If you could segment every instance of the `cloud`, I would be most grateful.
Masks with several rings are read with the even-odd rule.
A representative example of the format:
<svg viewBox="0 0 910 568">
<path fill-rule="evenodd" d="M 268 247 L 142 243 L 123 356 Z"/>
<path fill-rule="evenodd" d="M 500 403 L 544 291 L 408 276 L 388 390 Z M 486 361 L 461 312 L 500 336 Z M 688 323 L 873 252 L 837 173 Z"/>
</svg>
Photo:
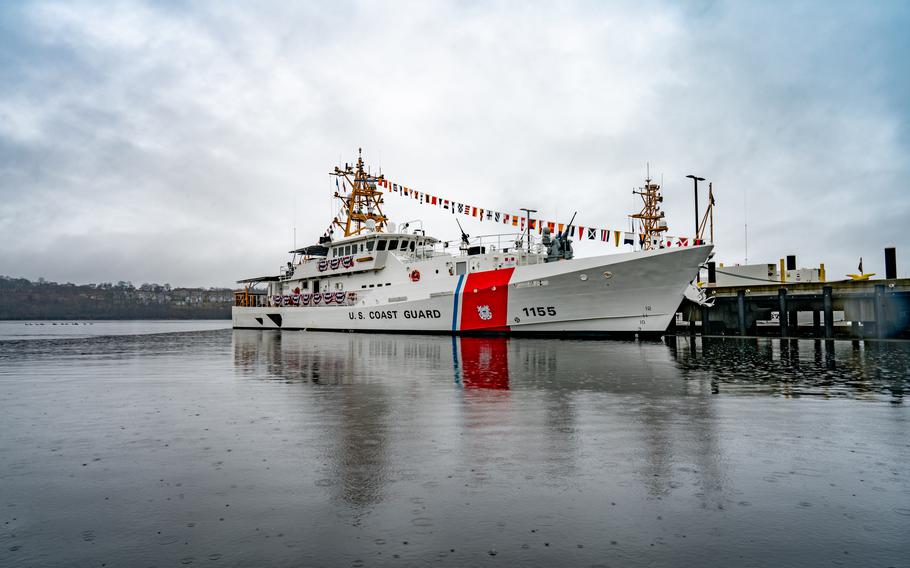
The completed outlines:
<svg viewBox="0 0 910 568">
<path fill-rule="evenodd" d="M 903 267 L 910 243 L 903 229 L 910 207 L 900 185 L 907 176 L 907 79 L 898 70 L 909 42 L 902 36 L 909 10 L 901 5 L 708 3 L 684 7 L 658 1 L 625 5 L 520 3 L 310 4 L 263 3 L 255 9 L 221 3 L 37 2 L 0 8 L 0 273 L 63 280 L 153 280 L 184 284 L 228 284 L 239 277 L 276 271 L 291 246 L 296 222 L 299 245 L 320 235 L 331 217 L 329 168 L 363 148 L 368 161 L 391 177 L 426 191 L 508 211 L 527 205 L 564 219 L 579 209 L 579 223 L 620 228 L 637 205 L 630 189 L 643 183 L 646 161 L 664 185 L 671 233 L 692 233 L 691 172 L 714 181 L 718 202 L 718 259 L 743 262 L 744 210 L 748 211 L 750 262 L 770 262 L 795 252 L 803 266 L 825 261 L 831 275 L 849 271 L 862 254 L 873 267 L 884 245 L 896 245 Z M 449 238 L 457 234 L 451 219 L 389 198 L 388 211 L 399 220 L 424 217 L 430 233 Z M 598 254 L 602 247 L 583 242 L 581 254 Z M 488 227 L 467 226 L 473 235 Z"/>
</svg>

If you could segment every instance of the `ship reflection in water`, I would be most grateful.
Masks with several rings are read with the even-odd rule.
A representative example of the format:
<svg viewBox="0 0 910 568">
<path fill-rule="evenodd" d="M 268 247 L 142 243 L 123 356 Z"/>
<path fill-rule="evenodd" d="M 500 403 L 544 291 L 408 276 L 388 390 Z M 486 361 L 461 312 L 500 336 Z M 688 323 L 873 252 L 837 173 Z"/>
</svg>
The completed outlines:
<svg viewBox="0 0 910 568">
<path fill-rule="evenodd" d="M 321 384 L 352 384 L 392 380 L 404 373 L 450 378 L 466 389 L 510 389 L 510 380 L 516 380 L 518 388 L 575 389 L 620 392 L 648 392 L 667 395 L 696 394 L 708 387 L 714 395 L 722 389 L 729 394 L 765 394 L 789 396 L 858 397 L 901 403 L 910 367 L 910 344 L 903 342 L 858 342 L 757 338 L 742 340 L 711 338 L 668 337 L 664 343 L 507 338 L 502 336 L 464 337 L 292 332 L 234 330 L 233 342 L 235 366 L 242 374 Z"/>
<path fill-rule="evenodd" d="M 354 545 L 350 558 L 383 562 L 391 556 L 418 562 L 552 564 L 568 559 L 571 564 L 674 565 L 733 565 L 747 561 L 800 565 L 828 565 L 857 554 L 886 563 L 910 552 L 903 535 L 910 527 L 910 486 L 908 482 L 907 410 L 902 403 L 910 366 L 910 349 L 902 343 L 859 344 L 777 340 L 735 341 L 671 338 L 665 343 L 288 332 L 234 331 L 234 367 L 242 380 L 276 381 L 305 426 L 295 444 L 313 472 L 315 491 L 335 503 L 330 524 L 364 528 L 384 546 Z"/>
<path fill-rule="evenodd" d="M 188 331 L 183 324 L 171 334 L 149 325 L 146 334 L 0 341 L 0 566 L 416 566 L 759 566 L 905 565 L 910 552 L 910 412 L 904 401 L 910 365 L 910 344 L 898 342 L 844 342 L 672 339 L 666 343 L 220 330 Z"/>
</svg>

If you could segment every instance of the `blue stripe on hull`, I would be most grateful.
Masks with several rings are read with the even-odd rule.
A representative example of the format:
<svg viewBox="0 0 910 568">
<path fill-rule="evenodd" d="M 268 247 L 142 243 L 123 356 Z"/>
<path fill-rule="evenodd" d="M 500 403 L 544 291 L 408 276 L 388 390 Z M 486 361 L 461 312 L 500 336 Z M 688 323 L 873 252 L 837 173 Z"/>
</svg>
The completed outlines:
<svg viewBox="0 0 910 568">
<path fill-rule="evenodd" d="M 452 323 L 452 332 L 457 331 L 457 322 L 458 316 L 459 298 L 460 292 L 465 276 L 460 274 L 456 287 L 454 294 L 453 318 Z"/>
</svg>

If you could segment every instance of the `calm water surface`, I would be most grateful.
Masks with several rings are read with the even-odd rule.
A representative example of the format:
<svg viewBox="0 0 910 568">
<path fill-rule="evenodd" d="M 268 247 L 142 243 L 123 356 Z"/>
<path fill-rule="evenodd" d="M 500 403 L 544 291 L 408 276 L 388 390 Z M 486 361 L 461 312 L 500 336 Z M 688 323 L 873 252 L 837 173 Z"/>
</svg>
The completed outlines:
<svg viewBox="0 0 910 568">
<path fill-rule="evenodd" d="M 51 339 L 83 338 L 101 336 L 132 335 L 226 329 L 231 327 L 230 321 L 222 320 L 118 320 L 96 321 L 66 321 L 41 320 L 37 321 L 0 321 L 0 340 Z"/>
<path fill-rule="evenodd" d="M 903 395 L 910 385 L 910 345 L 902 343 L 679 339 L 661 343 L 209 330 L 162 329 L 157 323 L 127 334 L 29 337 L 4 323 L 0 344 L 0 566 L 414 566 L 907 566 L 910 558 L 910 417 Z"/>
</svg>

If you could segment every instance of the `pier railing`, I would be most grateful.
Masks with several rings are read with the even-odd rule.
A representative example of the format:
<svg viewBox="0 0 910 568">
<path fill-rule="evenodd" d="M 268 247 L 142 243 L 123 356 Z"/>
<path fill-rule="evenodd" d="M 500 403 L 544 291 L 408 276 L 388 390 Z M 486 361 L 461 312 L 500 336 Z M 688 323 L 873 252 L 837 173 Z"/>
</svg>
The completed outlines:
<svg viewBox="0 0 910 568">
<path fill-rule="evenodd" d="M 235 306 L 242 307 L 318 307 L 351 306 L 356 304 L 359 298 L 355 292 L 306 293 L 269 296 L 263 292 L 256 293 L 248 291 L 235 292 Z"/>
</svg>

